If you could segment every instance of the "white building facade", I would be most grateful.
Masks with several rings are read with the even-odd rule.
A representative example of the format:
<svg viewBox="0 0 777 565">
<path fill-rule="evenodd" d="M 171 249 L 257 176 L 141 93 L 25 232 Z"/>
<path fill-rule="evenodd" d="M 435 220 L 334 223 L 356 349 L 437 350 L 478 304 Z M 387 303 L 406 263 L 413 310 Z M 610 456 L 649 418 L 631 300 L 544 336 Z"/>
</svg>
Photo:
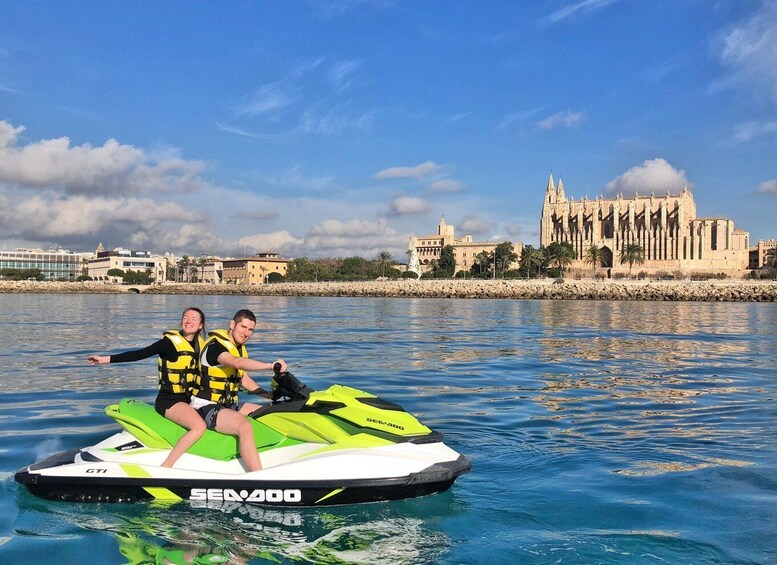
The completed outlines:
<svg viewBox="0 0 777 565">
<path fill-rule="evenodd" d="M 146 251 L 134 251 L 118 248 L 110 251 L 98 251 L 97 257 L 88 261 L 88 275 L 95 281 L 118 283 L 122 282 L 121 277 L 112 276 L 107 273 L 112 269 L 118 269 L 125 271 L 145 272 L 149 273 L 155 282 L 165 282 L 168 259 L 163 256 L 155 256 Z"/>
</svg>

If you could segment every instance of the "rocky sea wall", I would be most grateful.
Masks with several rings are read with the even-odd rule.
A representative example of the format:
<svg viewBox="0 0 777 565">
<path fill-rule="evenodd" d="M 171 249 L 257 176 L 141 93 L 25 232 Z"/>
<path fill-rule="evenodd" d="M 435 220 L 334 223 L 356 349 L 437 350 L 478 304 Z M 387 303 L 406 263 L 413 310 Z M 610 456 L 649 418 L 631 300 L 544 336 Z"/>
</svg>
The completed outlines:
<svg viewBox="0 0 777 565">
<path fill-rule="evenodd" d="M 362 297 L 473 298 L 593 300 L 777 302 L 777 281 L 568 281 L 560 282 L 548 279 L 540 281 L 508 280 L 413 280 L 354 282 L 276 283 L 253 286 L 167 283 L 147 286 L 129 286 L 90 282 L 72 283 L 21 281 L 0 281 L 0 293 L 120 293 L 214 295 L 295 296 Z"/>
</svg>

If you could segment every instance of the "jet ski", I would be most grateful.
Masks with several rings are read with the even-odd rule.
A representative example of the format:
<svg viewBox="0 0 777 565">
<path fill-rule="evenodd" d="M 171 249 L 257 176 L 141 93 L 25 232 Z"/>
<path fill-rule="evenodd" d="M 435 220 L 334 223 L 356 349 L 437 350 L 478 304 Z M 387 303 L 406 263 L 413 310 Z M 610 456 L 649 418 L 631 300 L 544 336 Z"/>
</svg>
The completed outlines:
<svg viewBox="0 0 777 565">
<path fill-rule="evenodd" d="M 185 429 L 156 413 L 152 405 L 137 399 L 125 399 L 104 409 L 124 429 L 93 446 L 61 452 L 18 471 L 14 478 L 35 495 L 46 499 L 81 502 L 130 502 L 146 500 L 190 501 L 192 505 L 206 505 L 210 502 L 232 502 L 281 506 L 318 506 L 361 503 L 416 497 L 449 490 L 456 478 L 470 470 L 470 460 L 444 444 L 442 435 L 424 425 L 400 406 L 349 386 L 333 385 L 322 391 L 313 391 L 290 373 L 277 373 L 273 379 L 273 401 L 249 416 L 264 469 L 248 473 L 240 458 L 237 438 L 209 430 L 170 469 L 160 466 Z"/>
</svg>

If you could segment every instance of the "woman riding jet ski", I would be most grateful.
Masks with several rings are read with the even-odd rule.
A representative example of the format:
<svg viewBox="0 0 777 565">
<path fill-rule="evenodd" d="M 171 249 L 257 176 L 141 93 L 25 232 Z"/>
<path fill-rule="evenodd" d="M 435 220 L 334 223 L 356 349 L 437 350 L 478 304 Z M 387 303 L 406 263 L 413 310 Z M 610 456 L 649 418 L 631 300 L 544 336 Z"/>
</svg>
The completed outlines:
<svg viewBox="0 0 777 565">
<path fill-rule="evenodd" d="M 277 373 L 273 380 L 273 402 L 250 415 L 256 444 L 264 469 L 246 473 L 235 437 L 208 430 L 178 461 L 173 469 L 160 466 L 186 429 L 159 415 L 149 403 L 126 399 L 104 410 L 125 429 L 93 446 L 58 453 L 43 461 L 18 470 L 14 478 L 35 495 L 52 500 L 122 502 L 150 499 L 203 501 L 229 501 L 289 506 L 316 506 L 367 502 L 415 497 L 448 490 L 457 477 L 471 470 L 469 459 L 442 443 L 442 435 L 427 427 L 397 405 L 351 387 L 334 385 L 322 391 L 312 391 L 289 373 Z"/>
</svg>

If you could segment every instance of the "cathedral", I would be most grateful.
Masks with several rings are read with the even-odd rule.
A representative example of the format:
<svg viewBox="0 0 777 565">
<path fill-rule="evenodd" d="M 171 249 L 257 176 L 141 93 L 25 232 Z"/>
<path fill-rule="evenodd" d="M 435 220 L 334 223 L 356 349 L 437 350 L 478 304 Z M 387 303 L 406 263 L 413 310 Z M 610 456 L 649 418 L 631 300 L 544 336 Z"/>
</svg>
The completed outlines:
<svg viewBox="0 0 777 565">
<path fill-rule="evenodd" d="M 634 265 L 634 273 L 642 271 L 653 275 L 661 273 L 689 275 L 693 273 L 739 275 L 748 268 L 749 248 L 749 233 L 734 227 L 733 220 L 718 218 L 697 218 L 694 194 L 686 187 L 678 194 L 625 197 L 620 193 L 614 198 L 581 199 L 567 198 L 560 178 L 557 186 L 551 174 L 546 188 L 541 220 L 540 242 L 543 247 L 553 242 L 569 242 L 574 249 L 575 259 L 570 266 L 572 270 L 587 269 L 589 273 L 593 266 L 586 262 L 587 251 L 594 244 L 604 251 L 601 266 L 609 276 L 619 273 L 629 273 L 629 264 L 621 264 L 621 253 L 625 246 L 636 242 L 643 250 L 644 264 Z"/>
</svg>

